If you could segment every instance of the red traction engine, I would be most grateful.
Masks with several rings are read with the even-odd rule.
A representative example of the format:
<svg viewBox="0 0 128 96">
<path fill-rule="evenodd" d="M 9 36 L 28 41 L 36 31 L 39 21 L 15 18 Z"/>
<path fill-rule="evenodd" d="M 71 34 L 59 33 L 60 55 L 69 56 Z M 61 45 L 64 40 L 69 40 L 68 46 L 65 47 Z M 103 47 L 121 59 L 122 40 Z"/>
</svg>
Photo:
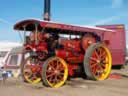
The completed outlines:
<svg viewBox="0 0 128 96">
<path fill-rule="evenodd" d="M 103 34 L 107 32 L 113 35 L 113 31 L 102 28 L 92 27 L 84 27 L 69 25 L 59 23 L 49 22 L 33 19 L 28 19 L 19 22 L 15 24 L 14 28 L 15 30 L 24 31 L 24 46 L 23 53 L 24 59 L 21 66 L 23 80 L 30 83 L 38 83 L 41 81 L 46 86 L 54 88 L 57 88 L 61 86 L 66 82 L 67 78 L 72 77 L 78 75 L 83 75 L 87 77 L 88 79 L 97 80 L 105 80 L 109 75 L 111 70 L 112 62 L 111 53 L 107 46 L 110 43 L 106 43 L 102 38 Z"/>
</svg>

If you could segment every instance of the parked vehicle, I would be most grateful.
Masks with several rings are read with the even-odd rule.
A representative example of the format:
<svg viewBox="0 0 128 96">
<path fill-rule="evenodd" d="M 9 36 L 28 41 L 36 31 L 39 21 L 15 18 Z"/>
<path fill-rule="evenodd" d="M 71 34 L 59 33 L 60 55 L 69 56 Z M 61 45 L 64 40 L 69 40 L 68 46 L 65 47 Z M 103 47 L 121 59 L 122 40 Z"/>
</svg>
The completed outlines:
<svg viewBox="0 0 128 96">
<path fill-rule="evenodd" d="M 22 47 L 20 46 L 18 47 L 12 48 L 5 56 L 3 60 L 3 67 L 2 67 L 4 71 L 6 71 L 8 73 L 9 77 L 11 76 L 18 77 L 21 73 L 21 69 L 20 69 L 22 61 Z"/>
<path fill-rule="evenodd" d="M 5 62 L 4 58 L 5 59 L 7 54 L 11 51 L 12 48 L 17 47 L 22 45 L 22 44 L 15 42 L 1 41 L 0 44 L 0 67 L 3 67 L 4 65 L 4 60 Z"/>
<path fill-rule="evenodd" d="M 56 88 L 57 88 L 63 85 L 66 81 L 68 77 L 70 77 L 74 76 L 78 73 L 81 74 L 85 73 L 88 78 L 94 80 L 105 80 L 109 75 L 111 70 L 112 62 L 112 58 L 114 58 L 113 64 L 117 64 L 115 57 L 116 58 L 120 56 L 125 56 L 121 54 L 122 49 L 119 53 L 117 49 L 118 45 L 114 43 L 120 38 L 121 33 L 117 32 L 116 28 L 119 27 L 124 26 L 120 25 L 115 26 L 114 25 L 115 29 L 104 28 L 96 27 L 87 26 L 81 27 L 83 26 L 69 25 L 60 23 L 44 21 L 35 19 L 29 19 L 18 22 L 14 25 L 14 29 L 19 31 L 23 31 L 24 33 L 24 45 L 23 56 L 25 57 L 24 61 L 21 66 L 22 76 L 24 80 L 25 81 L 31 83 L 38 83 L 42 81 L 44 85 L 49 87 Z M 119 63 L 123 62 L 123 59 L 119 58 L 121 60 L 116 60 L 118 61 L 122 61 Z M 26 54 L 30 54 L 29 55 L 26 59 Z M 118 43 L 121 41 L 120 39 Z M 125 40 L 123 43 L 124 44 Z"/>
</svg>

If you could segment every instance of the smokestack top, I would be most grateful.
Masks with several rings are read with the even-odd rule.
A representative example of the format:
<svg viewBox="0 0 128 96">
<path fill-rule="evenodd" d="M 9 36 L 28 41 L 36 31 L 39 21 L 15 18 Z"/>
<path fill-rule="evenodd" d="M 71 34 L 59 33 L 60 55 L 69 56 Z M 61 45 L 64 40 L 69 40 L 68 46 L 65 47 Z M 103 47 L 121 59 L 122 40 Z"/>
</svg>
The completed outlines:
<svg viewBox="0 0 128 96">
<path fill-rule="evenodd" d="M 44 15 L 43 19 L 47 21 L 50 21 L 51 18 L 50 17 L 51 13 L 50 15 L 50 9 L 51 5 L 50 7 L 51 1 L 52 0 L 44 0 Z"/>
</svg>

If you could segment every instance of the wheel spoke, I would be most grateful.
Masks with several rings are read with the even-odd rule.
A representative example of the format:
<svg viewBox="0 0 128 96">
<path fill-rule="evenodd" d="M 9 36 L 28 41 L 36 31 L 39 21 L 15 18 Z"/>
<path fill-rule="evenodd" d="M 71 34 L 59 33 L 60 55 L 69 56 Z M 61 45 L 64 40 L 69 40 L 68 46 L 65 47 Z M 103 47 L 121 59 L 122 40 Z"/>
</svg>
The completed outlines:
<svg viewBox="0 0 128 96">
<path fill-rule="evenodd" d="M 91 63 L 91 68 L 92 68 L 98 65 L 96 64 L 98 63 L 93 63 L 92 65 Z"/>
<path fill-rule="evenodd" d="M 47 79 L 51 84 L 53 81 L 53 76 L 52 76 L 48 78 Z"/>
<path fill-rule="evenodd" d="M 58 78 L 57 79 L 58 75 L 56 75 L 55 78 L 56 83 L 57 83 L 61 80 Z"/>
<path fill-rule="evenodd" d="M 36 74 L 31 74 L 31 76 L 27 78 L 30 79 L 32 81 L 36 80 L 38 77 L 37 78 Z"/>
<path fill-rule="evenodd" d="M 99 79 L 102 73 L 102 71 L 100 67 L 100 66 L 98 66 L 97 71 L 97 76 Z"/>
<path fill-rule="evenodd" d="M 97 71 L 97 67 L 96 65 L 93 69 L 93 73 L 95 76 Z"/>
<path fill-rule="evenodd" d="M 102 71 L 104 70 L 101 65 L 98 65 L 100 72 L 104 72 Z"/>
<path fill-rule="evenodd" d="M 100 58 L 102 58 L 106 57 L 106 52 L 102 52 L 100 56 Z"/>
<path fill-rule="evenodd" d="M 104 51 L 105 50 L 101 47 L 99 47 L 99 57 Z"/>
<path fill-rule="evenodd" d="M 59 59 L 58 61 L 57 59 L 57 65 L 61 64 L 60 63 Z"/>
<path fill-rule="evenodd" d="M 97 71 L 97 77 L 99 78 L 101 74 L 100 75 L 100 71 Z"/>
<path fill-rule="evenodd" d="M 47 70 L 46 72 L 47 74 L 51 74 L 55 71 L 51 70 Z"/>
<path fill-rule="evenodd" d="M 50 73 L 52 74 L 49 74 L 45 77 L 47 78 L 52 77 L 56 74 L 54 73 Z"/>
<path fill-rule="evenodd" d="M 52 69 L 53 70 L 55 70 L 54 64 L 50 62 L 48 67 Z"/>
<path fill-rule="evenodd" d="M 55 70 L 56 69 L 58 65 L 59 61 L 55 60 L 53 61 L 54 63 L 53 62 L 54 65 Z"/>
<path fill-rule="evenodd" d="M 99 49 L 100 53 L 99 55 L 101 55 L 103 51 L 104 50 L 100 47 Z"/>
<path fill-rule="evenodd" d="M 97 58 L 91 57 L 90 58 L 90 59 L 97 62 Z"/>
<path fill-rule="evenodd" d="M 108 62 L 104 60 L 103 61 L 101 65 L 101 66 L 105 68 L 106 64 L 108 64 Z"/>
<path fill-rule="evenodd" d="M 99 58 L 99 55 L 96 49 L 94 51 L 96 57 Z"/>
<path fill-rule="evenodd" d="M 59 72 L 64 71 L 64 67 L 61 68 L 57 70 L 61 71 Z"/>
<path fill-rule="evenodd" d="M 57 69 L 58 70 L 63 67 L 61 63 L 58 63 L 56 70 Z"/>
</svg>

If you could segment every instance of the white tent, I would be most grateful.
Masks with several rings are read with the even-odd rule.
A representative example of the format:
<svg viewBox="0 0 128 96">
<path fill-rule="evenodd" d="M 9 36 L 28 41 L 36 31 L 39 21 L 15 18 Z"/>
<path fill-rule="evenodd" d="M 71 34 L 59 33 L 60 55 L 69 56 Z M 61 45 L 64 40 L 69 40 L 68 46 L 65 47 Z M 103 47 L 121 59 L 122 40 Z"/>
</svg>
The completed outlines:
<svg viewBox="0 0 128 96">
<path fill-rule="evenodd" d="M 22 44 L 17 42 L 13 42 L 3 41 L 4 42 L 0 42 L 0 51 L 8 51 L 13 48 L 15 47 L 22 46 Z"/>
</svg>

